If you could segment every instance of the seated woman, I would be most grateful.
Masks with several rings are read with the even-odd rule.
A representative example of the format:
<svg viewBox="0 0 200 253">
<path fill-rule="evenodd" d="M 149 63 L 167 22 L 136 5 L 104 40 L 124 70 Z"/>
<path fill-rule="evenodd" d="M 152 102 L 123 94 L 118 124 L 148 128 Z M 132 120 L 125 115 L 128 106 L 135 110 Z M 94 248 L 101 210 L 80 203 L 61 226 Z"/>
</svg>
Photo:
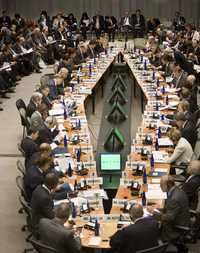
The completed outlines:
<svg viewBox="0 0 200 253">
<path fill-rule="evenodd" d="M 167 163 L 175 165 L 188 164 L 191 160 L 193 154 L 193 150 L 190 144 L 185 138 L 181 136 L 181 132 L 178 129 L 172 128 L 169 133 L 169 137 L 173 143 L 175 147 L 175 148 L 172 155 L 171 155 L 167 161 Z M 177 174 L 180 174 L 180 171 L 176 170 Z"/>
</svg>

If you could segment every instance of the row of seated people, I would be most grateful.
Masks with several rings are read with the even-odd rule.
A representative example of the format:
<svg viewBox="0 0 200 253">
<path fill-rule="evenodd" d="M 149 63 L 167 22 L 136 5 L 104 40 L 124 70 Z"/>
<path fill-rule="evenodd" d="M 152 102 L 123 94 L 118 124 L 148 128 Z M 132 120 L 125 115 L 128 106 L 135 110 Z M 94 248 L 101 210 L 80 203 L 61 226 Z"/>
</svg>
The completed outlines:
<svg viewBox="0 0 200 253">
<path fill-rule="evenodd" d="M 51 32 L 46 27 L 42 29 L 36 24 L 23 21 L 20 27 L 13 23 L 8 26 L 2 26 L 0 34 L 0 44 L 1 48 L 0 61 L 0 95 L 4 98 L 8 98 L 10 97 L 6 94 L 15 92 L 15 87 L 21 79 L 21 78 L 30 74 L 33 72 L 41 73 L 41 68 L 46 64 L 53 64 L 57 61 L 62 61 L 62 65 L 67 65 L 71 72 L 73 67 L 78 66 L 87 57 L 95 57 L 101 50 L 102 38 L 92 42 L 85 52 L 84 46 L 80 46 L 76 49 L 78 42 L 67 35 L 66 24 Z M 95 50 L 91 49 L 95 47 Z"/>
</svg>

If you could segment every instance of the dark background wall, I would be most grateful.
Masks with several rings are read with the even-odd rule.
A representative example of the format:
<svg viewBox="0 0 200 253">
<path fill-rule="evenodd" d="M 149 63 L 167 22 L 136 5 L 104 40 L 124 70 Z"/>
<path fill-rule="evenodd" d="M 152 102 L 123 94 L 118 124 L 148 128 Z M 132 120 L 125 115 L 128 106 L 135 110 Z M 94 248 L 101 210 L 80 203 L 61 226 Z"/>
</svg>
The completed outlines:
<svg viewBox="0 0 200 253">
<path fill-rule="evenodd" d="M 125 11 L 128 10 L 133 13 L 137 8 L 141 8 L 144 13 L 146 17 L 154 16 L 159 17 L 163 20 L 168 20 L 172 18 L 176 10 L 180 10 L 184 15 L 188 21 L 198 24 L 200 23 L 200 17 L 199 19 L 200 9 L 200 0 L 0 0 L 0 8 L 8 10 L 10 14 L 17 12 L 21 13 L 24 17 L 34 18 L 38 17 L 39 13 L 41 9 L 45 9 L 52 15 L 59 11 L 62 11 L 67 14 L 67 13 L 72 12 L 79 18 L 82 12 L 87 10 L 90 16 L 94 14 L 96 10 L 100 10 L 102 14 L 107 15 L 112 14 L 118 17 L 122 16 Z"/>
</svg>

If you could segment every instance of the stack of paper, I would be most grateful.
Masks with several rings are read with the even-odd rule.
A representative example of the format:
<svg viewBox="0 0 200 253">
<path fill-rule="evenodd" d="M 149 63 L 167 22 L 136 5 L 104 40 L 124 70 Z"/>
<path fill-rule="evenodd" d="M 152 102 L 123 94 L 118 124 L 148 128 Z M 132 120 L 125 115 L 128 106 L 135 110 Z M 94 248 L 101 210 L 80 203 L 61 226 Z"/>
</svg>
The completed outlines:
<svg viewBox="0 0 200 253">
<path fill-rule="evenodd" d="M 161 190 L 161 189 L 159 184 L 148 184 L 148 192 L 146 194 L 146 198 L 150 200 L 154 199 L 158 200 L 157 199 L 163 200 L 161 199 L 167 199 L 167 194 Z"/>
<path fill-rule="evenodd" d="M 152 151 L 154 159 L 154 162 L 157 163 L 166 163 L 166 161 L 168 158 L 168 153 L 163 151 Z"/>
</svg>

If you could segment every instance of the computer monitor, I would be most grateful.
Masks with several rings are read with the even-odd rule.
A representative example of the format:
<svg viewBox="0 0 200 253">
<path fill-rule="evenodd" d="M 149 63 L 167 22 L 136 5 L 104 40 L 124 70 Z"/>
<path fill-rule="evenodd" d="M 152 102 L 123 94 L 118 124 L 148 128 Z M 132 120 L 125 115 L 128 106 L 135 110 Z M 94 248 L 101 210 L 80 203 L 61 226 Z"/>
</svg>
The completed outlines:
<svg viewBox="0 0 200 253">
<path fill-rule="evenodd" d="M 116 171 L 120 171 L 121 169 L 121 155 L 118 153 L 101 153 L 100 156 L 100 167 L 101 171 L 107 172 Z"/>
</svg>

